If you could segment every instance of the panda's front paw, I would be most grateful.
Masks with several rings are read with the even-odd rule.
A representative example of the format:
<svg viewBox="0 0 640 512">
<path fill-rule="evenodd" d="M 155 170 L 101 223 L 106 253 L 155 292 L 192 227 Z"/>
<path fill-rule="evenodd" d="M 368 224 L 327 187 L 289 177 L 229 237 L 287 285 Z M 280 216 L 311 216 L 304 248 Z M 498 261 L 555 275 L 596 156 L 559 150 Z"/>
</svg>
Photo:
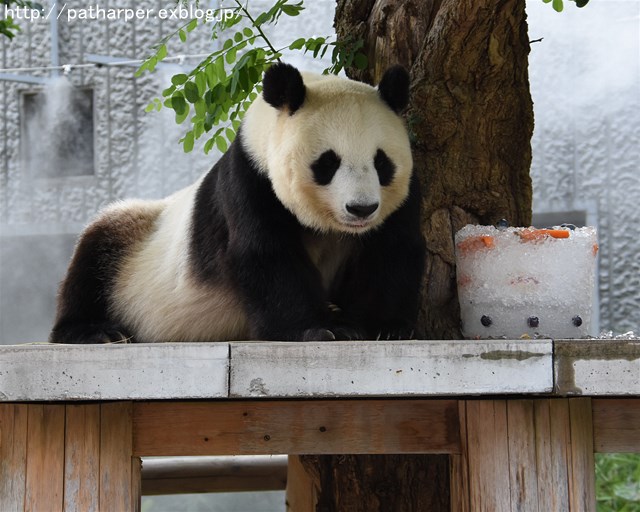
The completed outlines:
<svg viewBox="0 0 640 512">
<path fill-rule="evenodd" d="M 363 334 L 356 328 L 344 326 L 333 326 L 329 328 L 313 328 L 305 330 L 303 336 L 303 341 L 330 341 L 361 340 L 364 338 Z"/>
<path fill-rule="evenodd" d="M 336 336 L 331 330 L 322 328 L 311 328 L 305 330 L 302 337 L 302 341 L 336 341 Z"/>
</svg>

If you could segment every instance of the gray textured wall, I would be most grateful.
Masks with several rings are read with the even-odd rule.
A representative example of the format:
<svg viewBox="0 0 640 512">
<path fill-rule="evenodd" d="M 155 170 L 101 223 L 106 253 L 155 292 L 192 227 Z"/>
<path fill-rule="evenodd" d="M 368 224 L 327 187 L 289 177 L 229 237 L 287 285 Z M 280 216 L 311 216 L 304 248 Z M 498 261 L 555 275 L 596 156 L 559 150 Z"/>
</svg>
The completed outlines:
<svg viewBox="0 0 640 512">
<path fill-rule="evenodd" d="M 638 69 L 640 0 L 594 0 L 581 11 L 568 2 L 564 13 L 558 14 L 540 0 L 529 0 L 530 39 L 545 38 L 532 46 L 530 75 L 536 120 L 533 147 L 534 210 L 542 211 L 588 210 L 590 222 L 598 224 L 600 235 L 600 299 L 601 327 L 619 332 L 640 327 L 640 210 L 637 205 L 640 198 L 640 79 Z M 38 87 L 0 79 L 0 250 L 0 330 L 0 343 L 34 341 L 44 338 L 53 314 L 53 295 L 70 253 L 72 236 L 103 206 L 114 199 L 129 197 L 161 197 L 191 182 L 214 163 L 217 155 L 204 156 L 198 147 L 187 156 L 176 142 L 182 133 L 169 112 L 145 114 L 143 108 L 168 82 L 177 67 L 162 68 L 156 74 L 134 79 L 132 67 L 75 69 L 68 77 L 74 85 L 94 88 L 95 175 L 54 179 L 33 179 L 22 168 L 20 133 L 20 94 Z M 60 64 L 84 62 L 85 53 L 141 59 L 162 36 L 174 30 L 178 22 L 153 17 L 128 22 L 103 20 L 66 22 L 63 15 L 59 24 Z M 22 21 L 24 32 L 12 42 L 0 37 L 1 68 L 48 66 L 51 57 L 49 23 Z M 299 36 L 329 35 L 332 31 L 333 0 L 306 1 L 306 11 L 300 18 L 286 19 L 271 34 L 277 47 L 283 46 Z M 169 44 L 170 55 L 211 52 L 211 44 L 204 31 L 194 33 L 187 45 Z M 161 8 L 166 3 L 157 0 L 129 1 L 101 1 L 101 7 Z M 303 67 L 319 70 L 325 66 L 298 55 L 287 59 Z M 50 246 L 45 258 L 41 235 L 71 234 Z M 252 9 L 272 5 L 271 0 L 253 0 Z M 68 7 L 86 8 L 91 2 L 67 2 Z M 36 71 L 31 76 L 48 77 L 49 71 Z M 187 59 L 184 67 L 197 62 Z"/>
<path fill-rule="evenodd" d="M 583 10 L 568 1 L 564 13 L 558 14 L 539 0 L 531 0 L 527 3 L 530 39 L 544 38 L 542 42 L 533 44 L 530 59 L 530 77 L 535 116 L 532 174 L 534 189 L 534 211 L 587 210 L 588 222 L 598 226 L 600 251 L 599 262 L 600 327 L 619 333 L 640 329 L 640 12 L 639 0 L 592 0 Z"/>
</svg>

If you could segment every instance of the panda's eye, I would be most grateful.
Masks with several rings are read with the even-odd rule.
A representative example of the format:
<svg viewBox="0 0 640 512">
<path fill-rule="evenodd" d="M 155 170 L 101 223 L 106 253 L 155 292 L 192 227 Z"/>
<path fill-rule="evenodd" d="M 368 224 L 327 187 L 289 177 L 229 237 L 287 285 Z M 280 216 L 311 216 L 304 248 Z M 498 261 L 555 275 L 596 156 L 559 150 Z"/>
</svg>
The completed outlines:
<svg viewBox="0 0 640 512">
<path fill-rule="evenodd" d="M 332 150 L 328 150 L 321 154 L 320 157 L 311 164 L 311 168 L 313 172 L 315 181 L 321 186 L 328 185 L 332 180 L 341 163 L 340 157 Z"/>
<path fill-rule="evenodd" d="M 386 186 L 390 184 L 394 176 L 395 172 L 395 166 L 383 150 L 378 149 L 374 158 L 374 165 L 376 170 L 378 174 L 379 180 L 381 186 Z"/>
</svg>

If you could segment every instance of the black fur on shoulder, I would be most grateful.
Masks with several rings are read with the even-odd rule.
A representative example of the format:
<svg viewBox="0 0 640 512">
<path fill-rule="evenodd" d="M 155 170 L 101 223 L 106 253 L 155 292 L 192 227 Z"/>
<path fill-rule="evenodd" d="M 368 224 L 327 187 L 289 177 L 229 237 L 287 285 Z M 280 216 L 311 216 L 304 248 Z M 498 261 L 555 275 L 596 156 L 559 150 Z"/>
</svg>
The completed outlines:
<svg viewBox="0 0 640 512">
<path fill-rule="evenodd" d="M 280 110 L 287 109 L 290 115 L 300 108 L 304 102 L 306 90 L 300 72 L 294 67 L 288 64 L 279 62 L 272 65 L 265 73 L 263 80 L 263 96 L 264 100 L 275 108 Z"/>
<path fill-rule="evenodd" d="M 383 100 L 394 112 L 399 113 L 408 105 L 409 97 L 410 78 L 409 74 L 405 68 L 399 65 L 396 65 L 389 68 L 384 74 L 378 86 L 378 90 L 380 95 Z"/>
</svg>

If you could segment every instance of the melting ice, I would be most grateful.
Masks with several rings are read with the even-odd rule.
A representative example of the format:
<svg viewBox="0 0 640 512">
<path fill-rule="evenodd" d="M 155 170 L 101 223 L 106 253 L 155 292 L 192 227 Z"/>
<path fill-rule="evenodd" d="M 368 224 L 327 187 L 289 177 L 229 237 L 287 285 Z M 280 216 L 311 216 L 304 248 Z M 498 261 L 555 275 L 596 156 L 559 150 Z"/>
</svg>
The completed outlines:
<svg viewBox="0 0 640 512">
<path fill-rule="evenodd" d="M 479 226 L 467 225 L 455 235 L 458 292 L 460 301 L 463 335 L 469 338 L 505 337 L 511 338 L 547 336 L 553 338 L 583 338 L 588 337 L 591 317 L 595 274 L 595 262 L 598 248 L 595 228 L 556 228 L 544 230 L 529 228 L 508 228 L 498 229 L 492 226 Z"/>
</svg>

